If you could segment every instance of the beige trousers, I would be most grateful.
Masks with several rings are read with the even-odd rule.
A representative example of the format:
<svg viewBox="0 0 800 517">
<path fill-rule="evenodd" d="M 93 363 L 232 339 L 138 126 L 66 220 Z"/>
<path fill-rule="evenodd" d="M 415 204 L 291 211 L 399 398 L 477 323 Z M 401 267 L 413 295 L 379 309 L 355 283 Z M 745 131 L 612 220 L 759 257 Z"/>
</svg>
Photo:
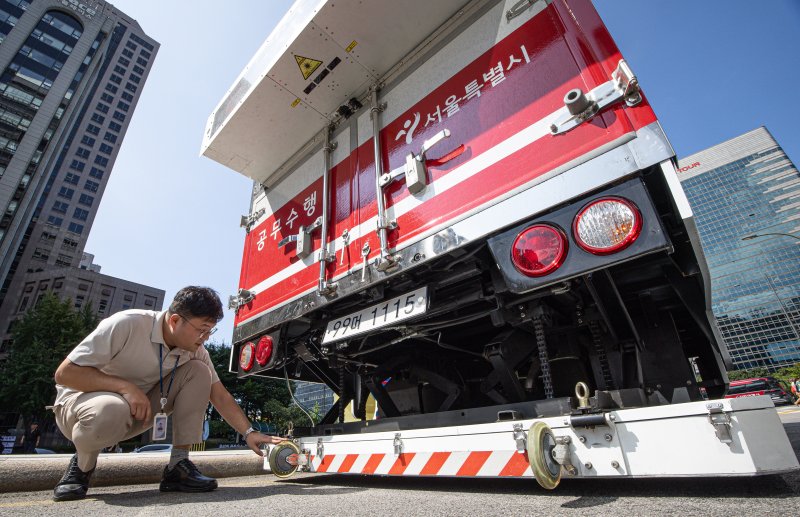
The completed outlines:
<svg viewBox="0 0 800 517">
<path fill-rule="evenodd" d="M 100 451 L 104 448 L 134 437 L 151 428 L 153 424 L 152 416 L 148 421 L 133 420 L 128 402 L 120 395 L 112 392 L 81 393 L 70 398 L 65 404 L 54 408 L 57 425 L 63 434 L 74 443 L 78 453 L 80 469 L 85 471 L 93 469 Z M 210 397 L 211 375 L 206 364 L 198 360 L 192 360 L 177 368 L 164 412 L 172 415 L 172 443 L 176 445 L 187 445 L 201 442 L 203 421 Z M 150 401 L 153 416 L 160 411 L 160 387 L 157 383 L 147 394 Z M 164 374 L 164 391 L 169 386 L 169 374 Z"/>
</svg>

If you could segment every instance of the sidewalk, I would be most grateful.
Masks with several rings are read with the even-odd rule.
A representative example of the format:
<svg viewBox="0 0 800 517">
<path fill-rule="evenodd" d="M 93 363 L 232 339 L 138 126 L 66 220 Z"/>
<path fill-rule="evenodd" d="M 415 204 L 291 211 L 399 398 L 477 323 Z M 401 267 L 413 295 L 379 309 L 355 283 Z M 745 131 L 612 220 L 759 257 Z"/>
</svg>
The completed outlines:
<svg viewBox="0 0 800 517">
<path fill-rule="evenodd" d="M 3 481 L 1 492 L 16 492 L 52 489 L 61 478 L 69 463 L 72 454 L 45 454 L 41 455 L 0 455 L 0 477 Z M 169 459 L 169 453 L 106 453 L 99 456 L 96 470 L 91 479 L 91 486 L 107 486 L 129 484 L 156 483 L 160 481 L 163 471 Z M 263 475 L 269 472 L 264 470 L 264 460 L 249 450 L 235 450 L 231 451 L 216 451 L 190 452 L 190 458 L 205 475 L 217 478 L 256 475 Z"/>
</svg>

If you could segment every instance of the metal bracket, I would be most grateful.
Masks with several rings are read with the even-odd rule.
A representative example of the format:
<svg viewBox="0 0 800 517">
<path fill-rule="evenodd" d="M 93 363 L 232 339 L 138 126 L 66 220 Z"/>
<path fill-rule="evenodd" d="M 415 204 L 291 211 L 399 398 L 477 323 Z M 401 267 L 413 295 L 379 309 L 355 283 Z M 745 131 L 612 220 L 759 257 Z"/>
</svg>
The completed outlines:
<svg viewBox="0 0 800 517">
<path fill-rule="evenodd" d="M 522 424 L 513 424 L 513 437 L 516 443 L 516 448 L 517 452 L 521 453 L 525 453 L 527 449 L 527 437 Z"/>
<path fill-rule="evenodd" d="M 292 242 L 296 242 L 296 255 L 301 259 L 309 256 L 312 252 L 312 239 L 310 238 L 313 231 L 314 231 L 322 226 L 322 217 L 318 217 L 310 226 L 300 226 L 299 229 L 298 234 L 285 237 L 278 242 L 278 248 L 283 247 Z"/>
<path fill-rule="evenodd" d="M 426 153 L 434 146 L 446 138 L 450 137 L 451 133 L 448 129 L 444 129 L 424 142 L 418 154 L 409 153 L 403 166 L 381 175 L 378 183 L 381 188 L 385 188 L 394 181 L 404 175 L 408 191 L 413 194 L 416 194 L 424 190 L 427 185 L 427 180 Z"/>
<path fill-rule="evenodd" d="M 400 433 L 396 433 L 393 441 L 394 453 L 397 457 L 398 456 L 403 453 L 404 444 L 403 444 Z"/>
<path fill-rule="evenodd" d="M 506 18 L 508 22 L 524 13 L 524 11 L 533 6 L 538 0 L 521 0 L 514 5 L 506 12 Z"/>
<path fill-rule="evenodd" d="M 241 216 L 240 223 L 240 227 L 243 227 L 248 234 L 252 227 L 261 216 L 265 213 L 265 209 L 262 208 L 250 214 Z"/>
<path fill-rule="evenodd" d="M 731 420 L 729 414 L 724 411 L 722 403 L 711 403 L 705 405 L 709 413 L 708 417 L 710 422 L 714 427 L 717 438 L 723 443 L 729 444 L 733 442 L 731 431 Z"/>
<path fill-rule="evenodd" d="M 553 459 L 558 463 L 571 475 L 577 475 L 577 469 L 571 462 L 570 446 L 571 442 L 571 438 L 568 436 L 555 437 L 555 442 L 556 444 L 552 452 Z"/>
<path fill-rule="evenodd" d="M 317 445 L 316 456 L 322 460 L 324 457 L 324 447 L 322 438 L 318 438 L 317 443 Z"/>
<path fill-rule="evenodd" d="M 622 100 L 629 106 L 634 106 L 642 101 L 637 78 L 624 60 L 620 60 L 616 69 L 612 74 L 612 79 L 598 86 L 588 93 L 584 93 L 579 87 L 567 92 L 564 98 L 564 102 L 567 109 L 567 113 L 558 118 L 550 127 L 551 134 L 558 135 L 569 131 L 592 118 L 605 108 Z"/>
<path fill-rule="evenodd" d="M 242 288 L 240 288 L 236 295 L 229 296 L 228 305 L 229 309 L 237 310 L 243 305 L 247 304 L 255 298 L 255 293 Z"/>
</svg>

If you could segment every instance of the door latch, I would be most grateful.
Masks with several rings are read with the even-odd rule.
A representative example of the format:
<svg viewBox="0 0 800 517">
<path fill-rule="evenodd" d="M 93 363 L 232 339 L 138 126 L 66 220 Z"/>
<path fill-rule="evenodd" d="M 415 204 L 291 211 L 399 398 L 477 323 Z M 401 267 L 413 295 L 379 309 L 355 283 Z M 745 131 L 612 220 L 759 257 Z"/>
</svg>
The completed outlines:
<svg viewBox="0 0 800 517">
<path fill-rule="evenodd" d="M 448 129 L 444 129 L 431 138 L 423 142 L 419 154 L 409 153 L 406 157 L 405 165 L 382 175 L 379 180 L 379 187 L 384 188 L 400 177 L 404 175 L 408 191 L 414 194 L 421 192 L 428 184 L 426 161 L 426 153 L 434 146 L 446 138 L 450 137 L 451 133 Z"/>
<path fill-rule="evenodd" d="M 705 405 L 709 413 L 708 417 L 709 421 L 714 427 L 717 438 L 723 443 L 729 444 L 733 442 L 731 431 L 731 420 L 729 414 L 724 411 L 722 403 L 713 403 Z"/>
<path fill-rule="evenodd" d="M 312 254 L 312 240 L 311 235 L 314 231 L 322 226 L 322 218 L 318 217 L 310 226 L 300 226 L 298 234 L 285 237 L 279 241 L 278 246 L 279 248 L 285 246 L 291 242 L 296 242 L 296 255 L 302 259 Z"/>
<path fill-rule="evenodd" d="M 228 304 L 228 308 L 237 311 L 241 306 L 245 305 L 251 301 L 255 298 L 255 293 L 242 288 L 240 288 L 236 295 L 229 296 Z"/>
<path fill-rule="evenodd" d="M 246 233 L 249 233 L 251 228 L 257 221 L 265 212 L 265 208 L 262 208 L 250 214 L 241 216 L 240 223 L 240 227 L 245 228 Z"/>
</svg>

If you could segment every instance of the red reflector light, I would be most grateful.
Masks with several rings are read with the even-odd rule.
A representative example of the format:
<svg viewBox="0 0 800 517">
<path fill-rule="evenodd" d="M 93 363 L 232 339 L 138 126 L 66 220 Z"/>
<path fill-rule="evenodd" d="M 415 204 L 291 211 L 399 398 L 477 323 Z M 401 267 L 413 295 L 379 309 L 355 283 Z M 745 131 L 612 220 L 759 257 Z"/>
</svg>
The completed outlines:
<svg viewBox="0 0 800 517">
<path fill-rule="evenodd" d="M 578 245 L 585 250 L 596 255 L 605 255 L 620 251 L 628 247 L 639 237 L 642 227 L 642 217 L 640 212 L 634 204 L 626 199 L 615 197 L 607 197 L 592 201 L 579 212 L 573 223 L 573 235 Z"/>
<path fill-rule="evenodd" d="M 239 365 L 242 370 L 246 372 L 251 370 L 254 364 L 255 356 L 255 346 L 252 342 L 248 342 L 240 349 Z"/>
<path fill-rule="evenodd" d="M 512 262 L 517 270 L 526 276 L 539 277 L 547 275 L 560 267 L 566 258 L 567 250 L 567 240 L 565 235 L 560 229 L 547 225 L 534 225 L 521 232 L 514 241 L 511 251 L 512 255 Z"/>
<path fill-rule="evenodd" d="M 258 364 L 263 367 L 268 363 L 272 356 L 273 350 L 273 340 L 270 336 L 266 335 L 261 337 L 256 347 L 256 352 L 255 356 Z"/>
</svg>

